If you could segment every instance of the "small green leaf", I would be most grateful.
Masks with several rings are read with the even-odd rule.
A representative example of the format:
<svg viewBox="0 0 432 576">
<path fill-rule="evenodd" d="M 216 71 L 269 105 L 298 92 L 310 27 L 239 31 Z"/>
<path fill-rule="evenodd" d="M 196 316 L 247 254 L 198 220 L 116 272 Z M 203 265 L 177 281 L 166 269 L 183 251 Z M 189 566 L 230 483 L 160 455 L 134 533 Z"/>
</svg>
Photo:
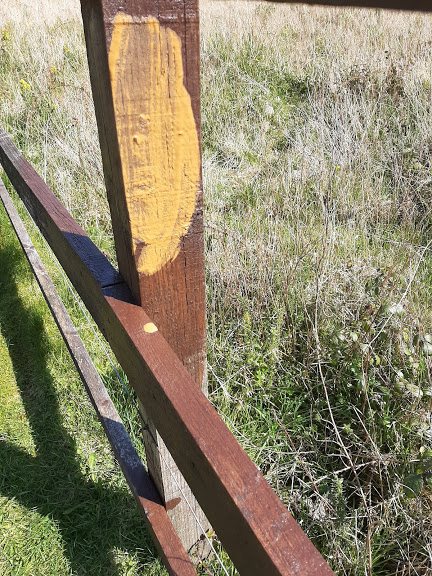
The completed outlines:
<svg viewBox="0 0 432 576">
<path fill-rule="evenodd" d="M 432 489 L 432 473 L 429 473 L 425 475 L 424 478 L 429 488 Z"/>
<path fill-rule="evenodd" d="M 417 474 L 408 474 L 404 479 L 404 491 L 407 496 L 411 498 L 415 497 L 419 495 L 422 489 L 423 485 L 423 480 L 421 475 Z"/>
<path fill-rule="evenodd" d="M 410 393 L 413 397 L 418 398 L 422 398 L 423 396 L 423 391 L 417 386 L 416 385 L 409 382 L 404 381 L 402 384 L 406 392 Z"/>
<path fill-rule="evenodd" d="M 96 455 L 95 453 L 91 453 L 89 457 L 89 465 L 90 469 L 93 469 L 95 465 L 96 461 Z"/>
</svg>

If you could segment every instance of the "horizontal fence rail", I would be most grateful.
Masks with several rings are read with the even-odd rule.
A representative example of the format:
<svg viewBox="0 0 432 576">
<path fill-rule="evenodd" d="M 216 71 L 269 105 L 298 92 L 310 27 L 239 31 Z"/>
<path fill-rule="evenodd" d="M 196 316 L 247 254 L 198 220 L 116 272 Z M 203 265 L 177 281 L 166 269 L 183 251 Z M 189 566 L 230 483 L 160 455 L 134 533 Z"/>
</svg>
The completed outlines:
<svg viewBox="0 0 432 576">
<path fill-rule="evenodd" d="M 3 184 L 0 180 L 0 198 L 43 294 L 79 373 L 120 466 L 156 546 L 170 575 L 193 576 L 196 572 L 170 520 L 152 480 L 149 476 L 134 447 L 119 415 L 94 365 L 33 244 Z"/>
<path fill-rule="evenodd" d="M 350 7 L 369 8 L 410 11 L 431 12 L 432 10 L 432 2 L 429 0 L 349 0 L 324 0 L 316 1 L 302 0 L 301 4 L 312 5 L 328 6 L 344 8 Z M 284 4 L 297 4 L 296 0 L 270 0 L 268 1 Z"/>
<path fill-rule="evenodd" d="M 198 392 L 193 379 L 141 307 L 135 304 L 132 295 L 120 276 L 56 198 L 36 172 L 16 148 L 4 130 L 0 129 L 0 162 L 13 185 L 102 332 L 107 339 L 142 403 L 150 415 L 178 466 L 240 573 L 249 576 L 274 576 L 278 575 L 327 576 L 334 574 L 233 436 L 203 393 Z"/>
</svg>

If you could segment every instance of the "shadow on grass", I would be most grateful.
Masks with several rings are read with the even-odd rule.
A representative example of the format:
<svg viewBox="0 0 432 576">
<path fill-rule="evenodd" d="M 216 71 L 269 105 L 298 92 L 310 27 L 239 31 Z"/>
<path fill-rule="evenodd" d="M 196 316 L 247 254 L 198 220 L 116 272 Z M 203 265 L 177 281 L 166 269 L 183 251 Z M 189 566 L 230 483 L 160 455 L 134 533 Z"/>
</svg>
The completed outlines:
<svg viewBox="0 0 432 576">
<path fill-rule="evenodd" d="M 16 499 L 22 505 L 56 521 L 63 539 L 64 551 L 74 574 L 109 575 L 119 574 L 110 552 L 116 548 L 134 553 L 138 549 L 148 551 L 146 561 L 150 562 L 157 557 L 149 537 L 136 509 L 132 497 L 120 490 L 89 481 L 82 475 L 76 455 L 76 444 L 62 424 L 53 378 L 47 367 L 48 345 L 42 318 L 36 311 L 26 307 L 19 297 L 14 277 L 25 276 L 24 257 L 15 238 L 8 238 L 13 234 L 6 230 L 4 213 L 0 213 L 0 225 L 3 230 L 0 247 L 0 330 L 8 344 L 14 372 L 36 447 L 36 457 L 5 441 L 0 441 L 0 495 Z"/>
</svg>

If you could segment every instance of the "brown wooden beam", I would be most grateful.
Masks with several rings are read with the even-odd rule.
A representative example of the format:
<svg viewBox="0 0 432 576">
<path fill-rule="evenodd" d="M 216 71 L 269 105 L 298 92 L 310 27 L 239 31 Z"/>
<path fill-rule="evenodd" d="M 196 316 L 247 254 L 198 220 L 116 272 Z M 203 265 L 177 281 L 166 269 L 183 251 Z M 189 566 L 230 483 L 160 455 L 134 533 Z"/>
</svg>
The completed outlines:
<svg viewBox="0 0 432 576">
<path fill-rule="evenodd" d="M 137 300 L 153 318 L 155 323 L 200 386 L 203 379 L 205 352 L 205 300 L 203 222 L 200 147 L 199 53 L 198 7 L 196 0 L 82 0 L 82 9 L 92 87 L 100 138 L 106 183 L 120 272 Z"/>
<path fill-rule="evenodd" d="M 372 8 L 392 10 L 417 11 L 428 12 L 432 12 L 432 4 L 431 0 L 356 0 L 322 0 L 317 2 L 315 1 L 302 0 L 301 2 L 297 2 L 294 0 L 268 0 L 272 2 L 290 4 L 301 4 L 338 7 L 345 8 L 349 7 Z"/>
<path fill-rule="evenodd" d="M 240 573 L 246 576 L 329 576 L 333 573 L 220 418 L 203 393 L 197 391 L 195 382 L 159 331 L 152 331 L 152 321 L 143 309 L 135 304 L 131 292 L 111 266 L 12 143 L 4 131 L 0 129 L 0 161 L 11 181 L 101 330 L 106 337 L 136 392 L 161 434 L 167 446 Z M 90 254 L 92 267 L 87 266 Z"/>
</svg>

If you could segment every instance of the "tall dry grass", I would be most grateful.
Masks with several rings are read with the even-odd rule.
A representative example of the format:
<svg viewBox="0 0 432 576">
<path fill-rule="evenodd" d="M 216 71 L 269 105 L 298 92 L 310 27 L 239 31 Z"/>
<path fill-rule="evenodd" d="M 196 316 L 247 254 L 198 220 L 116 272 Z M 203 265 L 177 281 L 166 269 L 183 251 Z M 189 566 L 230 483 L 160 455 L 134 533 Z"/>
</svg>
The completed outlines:
<svg viewBox="0 0 432 576">
<path fill-rule="evenodd" d="M 422 15 L 261 4 L 219 2 L 202 5 L 203 122 L 205 191 L 207 202 L 207 251 L 209 302 L 209 353 L 214 397 L 232 427 L 298 519 L 339 574 L 430 574 L 432 560 L 428 531 L 431 525 L 431 494 L 428 486 L 431 449 L 430 397 L 431 393 L 430 207 L 431 193 L 431 17 Z"/>
</svg>

